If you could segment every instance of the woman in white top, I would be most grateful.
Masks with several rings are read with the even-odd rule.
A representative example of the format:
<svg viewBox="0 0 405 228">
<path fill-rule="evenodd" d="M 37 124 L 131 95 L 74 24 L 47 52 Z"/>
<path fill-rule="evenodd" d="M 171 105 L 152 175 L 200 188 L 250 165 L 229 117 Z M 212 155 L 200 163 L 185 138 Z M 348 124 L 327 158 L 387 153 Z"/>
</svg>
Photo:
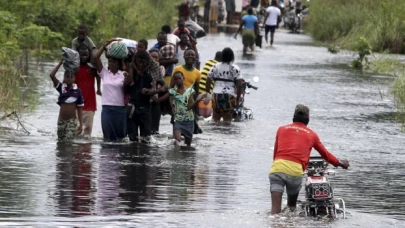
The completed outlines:
<svg viewBox="0 0 405 228">
<path fill-rule="evenodd" d="M 124 99 L 124 79 L 127 74 L 128 73 L 123 71 L 123 61 L 120 59 L 115 59 L 107 56 L 108 60 L 108 69 L 104 67 L 100 59 L 100 57 L 106 48 L 108 44 L 114 41 L 119 41 L 116 39 L 111 39 L 104 44 L 97 52 L 95 56 L 95 60 L 98 73 L 103 82 L 102 87 L 102 104 L 101 121 L 104 141 L 119 141 L 126 137 L 126 111 Z"/>
<path fill-rule="evenodd" d="M 230 124 L 232 120 L 233 109 L 239 105 L 239 100 L 241 95 L 243 82 L 242 76 L 238 66 L 233 64 L 234 58 L 234 53 L 231 48 L 224 48 L 222 52 L 222 62 L 214 65 L 210 71 L 207 76 L 207 80 L 206 84 L 210 85 L 213 79 L 214 85 L 212 99 L 213 116 L 212 119 L 215 122 L 219 122 L 222 117 L 225 124 Z M 206 89 L 206 93 L 209 93 L 211 87 L 207 86 Z"/>
</svg>

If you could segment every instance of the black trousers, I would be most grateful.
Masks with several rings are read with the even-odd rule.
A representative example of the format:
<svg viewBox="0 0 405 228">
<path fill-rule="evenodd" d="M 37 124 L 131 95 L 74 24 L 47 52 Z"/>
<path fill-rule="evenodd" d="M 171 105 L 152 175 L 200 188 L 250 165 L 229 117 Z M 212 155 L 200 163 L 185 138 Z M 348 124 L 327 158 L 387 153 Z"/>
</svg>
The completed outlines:
<svg viewBox="0 0 405 228">
<path fill-rule="evenodd" d="M 131 117 L 130 114 L 132 107 L 128 106 L 127 109 L 127 115 L 128 119 L 127 122 L 127 126 L 128 136 L 131 141 L 137 141 L 138 139 L 138 135 L 142 136 L 143 137 L 147 137 L 151 135 L 151 106 L 145 107 L 135 107 L 135 111 L 133 113 Z M 138 128 L 139 130 L 139 135 L 138 132 Z"/>
<path fill-rule="evenodd" d="M 159 132 L 159 128 L 161 116 L 161 107 L 160 103 L 152 103 L 151 106 L 151 131 L 154 132 Z"/>
</svg>

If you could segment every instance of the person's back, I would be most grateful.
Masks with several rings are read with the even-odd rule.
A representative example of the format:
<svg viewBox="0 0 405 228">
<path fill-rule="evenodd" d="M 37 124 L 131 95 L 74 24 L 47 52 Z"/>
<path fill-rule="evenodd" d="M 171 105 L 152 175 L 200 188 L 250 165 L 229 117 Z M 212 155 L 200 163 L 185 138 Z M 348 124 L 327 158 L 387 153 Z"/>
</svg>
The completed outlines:
<svg viewBox="0 0 405 228">
<path fill-rule="evenodd" d="M 333 155 L 329 153 L 321 142 L 317 134 L 312 130 L 308 128 L 305 124 L 298 122 L 293 122 L 293 123 L 280 127 L 277 132 L 277 137 L 274 150 L 274 160 L 281 159 L 285 159 L 299 164 L 302 166 L 301 173 L 305 169 L 308 163 L 310 157 L 311 149 L 314 148 L 318 151 L 330 161 L 334 164 L 338 164 L 338 160 Z"/>
<path fill-rule="evenodd" d="M 245 22 L 244 25 L 244 29 L 254 30 L 255 28 L 255 24 L 258 20 L 256 16 L 251 14 L 246 14 L 248 15 L 243 16 L 242 20 Z"/>
<path fill-rule="evenodd" d="M 281 13 L 280 9 L 274 6 L 269 6 L 266 10 L 267 13 L 269 14 L 265 23 L 270 26 L 276 26 L 278 23 L 278 18 L 281 14 Z"/>
</svg>

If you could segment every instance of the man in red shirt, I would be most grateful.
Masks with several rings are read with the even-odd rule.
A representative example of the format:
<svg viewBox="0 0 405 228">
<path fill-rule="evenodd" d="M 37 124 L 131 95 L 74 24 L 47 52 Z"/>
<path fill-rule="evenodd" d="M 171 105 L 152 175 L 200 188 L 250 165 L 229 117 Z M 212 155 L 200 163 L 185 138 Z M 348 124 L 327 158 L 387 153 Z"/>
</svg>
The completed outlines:
<svg viewBox="0 0 405 228">
<path fill-rule="evenodd" d="M 95 79 L 97 79 L 97 94 L 101 96 L 100 83 L 100 77 L 96 74 L 96 70 L 88 66 L 88 64 L 90 61 L 90 50 L 86 46 L 80 45 L 77 50 L 80 56 L 80 66 L 76 74 L 76 82 L 77 86 L 81 89 L 83 95 L 84 101 L 84 107 L 82 108 L 83 112 L 83 135 L 87 137 L 91 137 L 94 115 L 97 108 L 96 102 Z"/>
<path fill-rule="evenodd" d="M 336 167 L 339 166 L 345 169 L 349 168 L 349 162 L 346 160 L 340 160 L 338 159 L 326 149 L 315 132 L 307 127 L 309 120 L 309 108 L 303 104 L 298 104 L 295 109 L 293 120 L 294 123 L 279 127 L 276 137 L 274 148 L 273 164 L 272 165 L 269 176 L 270 182 L 270 189 L 272 201 L 272 214 L 276 214 L 281 212 L 281 205 L 283 192 L 285 186 L 288 195 L 287 204 L 291 210 L 295 210 L 298 197 L 302 184 L 304 171 L 307 167 L 309 161 L 312 148 L 315 148 L 326 161 Z"/>
</svg>

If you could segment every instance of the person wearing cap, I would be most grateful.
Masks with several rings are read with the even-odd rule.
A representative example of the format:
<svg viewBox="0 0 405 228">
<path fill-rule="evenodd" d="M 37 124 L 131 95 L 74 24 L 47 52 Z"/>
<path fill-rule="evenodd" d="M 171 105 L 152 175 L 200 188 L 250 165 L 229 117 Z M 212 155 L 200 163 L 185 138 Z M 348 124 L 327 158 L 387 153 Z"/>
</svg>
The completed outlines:
<svg viewBox="0 0 405 228">
<path fill-rule="evenodd" d="M 269 176 L 271 197 L 272 201 L 272 214 L 277 214 L 281 212 L 281 205 L 283 192 L 285 187 L 288 195 L 287 204 L 291 211 L 295 209 L 298 197 L 302 184 L 304 171 L 307 167 L 309 161 L 312 148 L 315 148 L 326 161 L 336 167 L 340 166 L 346 170 L 349 166 L 349 162 L 346 160 L 338 160 L 333 154 L 329 152 L 321 142 L 317 134 L 311 129 L 307 127 L 309 120 L 309 108 L 303 104 L 298 104 L 295 109 L 293 119 L 293 123 L 279 127 L 276 136 L 274 148 L 273 163 L 271 167 Z"/>
</svg>

